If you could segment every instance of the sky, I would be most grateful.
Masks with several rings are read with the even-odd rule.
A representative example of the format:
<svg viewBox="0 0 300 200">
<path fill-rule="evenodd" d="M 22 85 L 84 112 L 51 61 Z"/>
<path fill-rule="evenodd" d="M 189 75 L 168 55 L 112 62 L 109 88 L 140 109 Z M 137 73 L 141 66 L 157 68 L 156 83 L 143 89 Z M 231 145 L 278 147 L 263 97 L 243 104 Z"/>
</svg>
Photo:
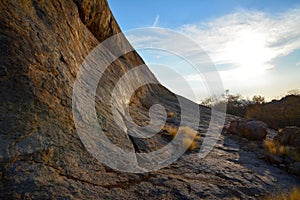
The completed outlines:
<svg viewBox="0 0 300 200">
<path fill-rule="evenodd" d="M 111 9 L 123 32 L 146 27 L 157 27 L 176 31 L 192 39 L 205 51 L 215 66 L 217 71 L 220 76 L 224 89 L 229 89 L 230 93 L 234 94 L 238 93 L 245 97 L 251 97 L 255 95 L 262 95 L 268 100 L 283 97 L 290 89 L 300 89 L 300 1 L 258 0 L 193 0 L 183 1 L 165 0 L 161 1 L 155 0 L 108 0 Z M 176 58 L 168 53 L 157 50 L 137 50 L 158 80 L 172 91 L 198 102 L 213 94 L 208 90 L 203 78 L 189 67 L 189 63 Z M 162 71 L 162 65 L 172 68 L 186 80 L 195 94 L 194 98 L 184 93 L 185 89 L 178 78 Z M 135 37 L 128 37 L 129 41 L 135 45 Z M 172 40 L 170 45 L 181 45 Z"/>
</svg>

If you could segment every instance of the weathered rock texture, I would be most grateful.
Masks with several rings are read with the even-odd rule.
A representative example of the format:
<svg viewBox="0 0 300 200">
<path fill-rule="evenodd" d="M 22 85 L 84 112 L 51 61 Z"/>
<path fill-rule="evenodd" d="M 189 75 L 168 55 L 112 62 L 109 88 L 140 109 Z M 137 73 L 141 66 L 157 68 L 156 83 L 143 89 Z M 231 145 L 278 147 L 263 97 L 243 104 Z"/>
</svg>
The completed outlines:
<svg viewBox="0 0 300 200">
<path fill-rule="evenodd" d="M 84 147 L 76 132 L 72 114 L 72 88 L 78 70 L 86 55 L 101 42 L 112 35 L 121 32 L 105 0 L 87 0 L 19 1 L 2 0 L 0 4 L 0 148 L 0 199 L 146 199 L 150 197 L 156 198 L 191 199 L 207 198 L 214 199 L 239 197 L 252 199 L 273 190 L 287 188 L 294 184 L 299 184 L 297 178 L 290 176 L 258 159 L 254 154 L 239 148 L 239 144 L 233 140 L 221 137 L 217 146 L 205 160 L 199 160 L 196 153 L 187 154 L 170 166 L 156 172 L 141 174 L 120 173 L 105 166 L 90 155 Z M 133 151 L 150 150 L 167 142 L 161 137 L 144 141 L 140 144 L 117 128 L 112 119 L 110 109 L 107 105 L 108 97 L 97 101 L 96 108 L 100 122 L 105 132 L 116 145 Z M 178 107 L 173 94 L 160 85 L 151 85 L 140 88 L 132 97 L 132 106 L 136 114 L 136 120 L 142 124 L 148 122 L 147 110 L 151 104 L 159 102 L 179 113 Z M 120 77 L 128 70 L 143 63 L 136 51 L 120 57 L 108 68 L 102 81 L 106 85 L 98 85 L 99 92 L 109 93 Z M 201 122 L 199 129 L 204 132 L 209 122 L 209 110 L 202 109 Z M 144 76 L 153 76 L 149 70 L 144 72 Z M 124 44 L 116 42 L 116 50 Z"/>
</svg>

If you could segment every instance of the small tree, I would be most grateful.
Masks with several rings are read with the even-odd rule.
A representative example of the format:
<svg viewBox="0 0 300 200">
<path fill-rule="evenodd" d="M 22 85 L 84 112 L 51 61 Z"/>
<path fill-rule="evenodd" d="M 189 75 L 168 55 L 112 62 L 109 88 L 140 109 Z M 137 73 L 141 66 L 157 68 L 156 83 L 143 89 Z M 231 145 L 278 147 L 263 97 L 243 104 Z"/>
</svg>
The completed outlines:
<svg viewBox="0 0 300 200">
<path fill-rule="evenodd" d="M 202 100 L 200 104 L 207 107 L 211 107 L 216 105 L 220 103 L 221 100 L 215 95 L 213 95 L 212 96 L 205 98 L 203 101 Z"/>
<path fill-rule="evenodd" d="M 213 100 L 211 97 L 207 97 L 209 98 L 205 98 L 203 101 L 202 100 L 200 104 L 207 107 L 211 107 Z"/>
<path fill-rule="evenodd" d="M 261 104 L 265 103 L 265 98 L 260 95 L 254 95 L 252 99 L 252 103 L 255 104 Z"/>
<path fill-rule="evenodd" d="M 239 116 L 243 117 L 245 115 L 246 111 L 246 107 L 249 103 L 249 101 L 244 99 L 243 98 L 241 94 L 230 94 L 228 88 L 223 95 L 222 95 L 225 99 L 227 106 L 227 113 L 230 114 Z"/>
<path fill-rule="evenodd" d="M 288 95 L 292 95 L 299 96 L 300 94 L 300 93 L 299 89 L 293 89 L 288 91 Z"/>
</svg>

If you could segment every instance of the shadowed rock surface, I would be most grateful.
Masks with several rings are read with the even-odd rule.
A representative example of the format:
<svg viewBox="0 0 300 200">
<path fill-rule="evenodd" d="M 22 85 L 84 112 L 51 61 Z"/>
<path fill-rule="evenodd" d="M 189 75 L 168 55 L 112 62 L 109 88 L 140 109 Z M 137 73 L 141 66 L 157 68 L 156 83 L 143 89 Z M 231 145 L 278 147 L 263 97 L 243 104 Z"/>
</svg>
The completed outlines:
<svg viewBox="0 0 300 200">
<path fill-rule="evenodd" d="M 147 199 L 151 197 L 158 199 L 162 198 L 179 199 L 208 199 L 233 198 L 254 199 L 267 193 L 299 184 L 299 179 L 258 159 L 256 154 L 240 146 L 241 142 L 229 136 L 221 136 L 214 150 L 204 159 L 198 159 L 197 151 L 183 155 L 179 160 L 167 167 L 155 172 L 140 174 L 122 173 L 111 169 L 93 158 L 84 147 L 76 131 L 72 111 L 72 94 L 73 84 L 81 64 L 90 51 L 107 38 L 121 32 L 105 0 L 92 1 L 88 0 L 36 1 L 13 1 L 5 0 L 0 2 L 0 144 L 0 199 Z M 113 120 L 109 104 L 111 90 L 122 75 L 134 67 L 144 63 L 139 55 L 134 51 L 121 57 L 109 66 L 101 81 L 104 85 L 99 85 L 97 90 L 96 109 L 100 123 L 106 135 L 117 145 L 129 151 L 151 151 L 164 145 L 169 141 L 159 134 L 151 139 L 139 140 L 132 138 L 118 128 Z M 140 125 L 149 122 L 148 110 L 151 105 L 158 103 L 177 113 L 175 119 L 169 120 L 169 124 L 176 124 L 179 120 L 180 112 L 178 103 L 172 93 L 159 84 L 143 86 L 134 93 L 131 99 L 133 117 Z M 201 120 L 199 126 L 199 132 L 204 133 L 210 121 L 210 110 L 201 107 Z M 114 43 L 116 51 L 129 43 L 121 39 Z M 145 70 L 142 75 L 155 78 L 150 71 Z M 125 101 L 120 97 L 119 102 Z"/>
</svg>

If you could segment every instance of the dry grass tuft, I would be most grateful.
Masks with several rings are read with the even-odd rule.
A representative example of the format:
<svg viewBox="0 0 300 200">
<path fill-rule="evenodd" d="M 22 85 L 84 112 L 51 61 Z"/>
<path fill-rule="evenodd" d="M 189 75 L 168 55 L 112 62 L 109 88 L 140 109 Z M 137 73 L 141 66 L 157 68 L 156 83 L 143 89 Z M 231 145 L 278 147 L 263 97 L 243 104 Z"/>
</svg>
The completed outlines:
<svg viewBox="0 0 300 200">
<path fill-rule="evenodd" d="M 264 139 L 264 144 L 266 148 L 270 153 L 274 155 L 277 154 L 277 147 L 276 143 L 272 140 L 270 140 L 266 139 L 265 141 Z"/>
<path fill-rule="evenodd" d="M 281 194 L 272 195 L 266 198 L 266 200 L 300 200 L 300 187 L 294 187 L 290 192 Z"/>
<path fill-rule="evenodd" d="M 196 135 L 194 139 L 194 141 L 199 141 L 201 139 L 200 135 Z"/>
<path fill-rule="evenodd" d="M 185 126 L 186 127 L 180 127 L 179 132 L 192 139 L 196 136 L 198 132 L 189 127 Z"/>
<path fill-rule="evenodd" d="M 280 146 L 278 150 L 279 154 L 283 155 L 287 155 L 288 153 L 288 148 L 284 146 Z"/>
<path fill-rule="evenodd" d="M 161 130 L 163 131 L 167 131 L 167 127 L 168 126 L 164 125 Z"/>
<path fill-rule="evenodd" d="M 168 117 L 174 117 L 174 112 L 169 112 L 168 115 Z"/>
<path fill-rule="evenodd" d="M 162 131 L 164 131 L 168 132 L 168 134 L 174 138 L 175 136 L 176 138 L 177 133 L 181 134 L 183 137 L 183 145 L 188 146 L 188 150 L 193 150 L 197 148 L 197 143 L 196 141 L 200 140 L 200 135 L 198 135 L 198 132 L 189 127 L 185 126 L 186 127 L 180 127 L 180 129 L 177 129 L 179 128 L 173 126 L 169 126 L 165 125 L 162 129 Z"/>
<path fill-rule="evenodd" d="M 300 155 L 299 148 L 287 146 L 279 146 L 279 144 L 276 144 L 276 142 L 272 140 L 266 139 L 264 142 L 265 147 L 268 151 L 270 153 L 274 155 L 276 154 L 282 156 L 287 156 L 293 159 L 294 160 L 299 162 L 300 160 Z"/>
<path fill-rule="evenodd" d="M 193 140 L 190 138 L 187 137 L 183 138 L 183 145 L 189 149 L 187 150 L 190 150 L 191 151 L 196 149 L 197 147 L 197 143 Z"/>
<path fill-rule="evenodd" d="M 171 126 L 172 127 L 167 127 L 167 132 L 173 137 L 175 137 L 177 135 L 178 129 L 177 127 Z"/>
</svg>

